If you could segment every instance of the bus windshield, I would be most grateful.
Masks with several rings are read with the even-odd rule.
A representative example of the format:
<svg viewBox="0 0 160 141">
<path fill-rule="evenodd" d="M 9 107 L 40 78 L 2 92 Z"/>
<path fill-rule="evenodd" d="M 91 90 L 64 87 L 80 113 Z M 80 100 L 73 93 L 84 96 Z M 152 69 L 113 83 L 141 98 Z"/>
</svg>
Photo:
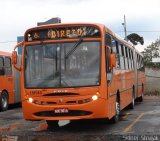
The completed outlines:
<svg viewBox="0 0 160 141">
<path fill-rule="evenodd" d="M 82 41 L 77 44 L 77 42 L 45 43 L 40 44 L 36 45 L 30 45 L 26 46 L 25 51 L 25 87 L 28 88 L 58 88 L 69 87 L 92 86 L 100 85 L 100 41 Z"/>
</svg>

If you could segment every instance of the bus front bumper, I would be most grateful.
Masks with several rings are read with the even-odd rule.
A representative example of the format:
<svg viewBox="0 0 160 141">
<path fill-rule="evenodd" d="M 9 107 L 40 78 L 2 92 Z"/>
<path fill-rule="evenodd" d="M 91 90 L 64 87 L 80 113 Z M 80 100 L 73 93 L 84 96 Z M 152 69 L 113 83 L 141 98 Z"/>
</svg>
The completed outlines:
<svg viewBox="0 0 160 141">
<path fill-rule="evenodd" d="M 93 100 L 89 102 L 84 103 L 68 104 L 61 104 L 41 105 L 33 103 L 31 103 L 27 100 L 23 101 L 22 104 L 22 109 L 24 116 L 25 119 L 28 120 L 70 120 L 87 119 L 106 118 L 107 118 L 107 104 L 106 99 L 102 98 L 98 98 L 97 100 Z"/>
</svg>

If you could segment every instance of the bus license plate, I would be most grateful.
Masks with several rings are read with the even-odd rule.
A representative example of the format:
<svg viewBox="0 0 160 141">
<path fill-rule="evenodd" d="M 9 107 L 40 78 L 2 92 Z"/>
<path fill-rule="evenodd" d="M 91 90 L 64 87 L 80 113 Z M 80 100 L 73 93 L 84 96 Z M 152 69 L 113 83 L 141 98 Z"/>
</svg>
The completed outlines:
<svg viewBox="0 0 160 141">
<path fill-rule="evenodd" d="M 59 109 L 54 109 L 54 113 L 68 113 L 70 111 L 66 108 L 57 108 Z"/>
</svg>

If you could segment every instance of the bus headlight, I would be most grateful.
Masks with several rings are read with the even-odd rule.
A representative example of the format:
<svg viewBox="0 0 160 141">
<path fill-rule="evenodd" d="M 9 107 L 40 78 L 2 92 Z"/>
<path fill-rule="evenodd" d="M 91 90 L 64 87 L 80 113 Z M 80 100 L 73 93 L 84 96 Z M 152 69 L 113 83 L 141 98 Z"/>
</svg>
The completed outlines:
<svg viewBox="0 0 160 141">
<path fill-rule="evenodd" d="M 33 98 L 28 98 L 28 102 L 31 103 L 33 102 Z"/>
<path fill-rule="evenodd" d="M 93 95 L 92 97 L 92 101 L 93 99 L 94 101 L 98 99 L 98 96 L 97 95 Z"/>
</svg>

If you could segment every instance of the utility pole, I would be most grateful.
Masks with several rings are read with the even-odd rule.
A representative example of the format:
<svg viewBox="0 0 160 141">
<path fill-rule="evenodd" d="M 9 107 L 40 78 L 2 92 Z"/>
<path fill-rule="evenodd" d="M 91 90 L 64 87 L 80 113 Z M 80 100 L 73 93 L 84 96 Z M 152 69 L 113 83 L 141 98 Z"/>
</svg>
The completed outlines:
<svg viewBox="0 0 160 141">
<path fill-rule="evenodd" d="M 124 28 L 125 36 L 125 40 L 127 40 L 127 34 L 126 23 L 126 19 L 124 14 L 124 22 L 122 24 Z"/>
</svg>

